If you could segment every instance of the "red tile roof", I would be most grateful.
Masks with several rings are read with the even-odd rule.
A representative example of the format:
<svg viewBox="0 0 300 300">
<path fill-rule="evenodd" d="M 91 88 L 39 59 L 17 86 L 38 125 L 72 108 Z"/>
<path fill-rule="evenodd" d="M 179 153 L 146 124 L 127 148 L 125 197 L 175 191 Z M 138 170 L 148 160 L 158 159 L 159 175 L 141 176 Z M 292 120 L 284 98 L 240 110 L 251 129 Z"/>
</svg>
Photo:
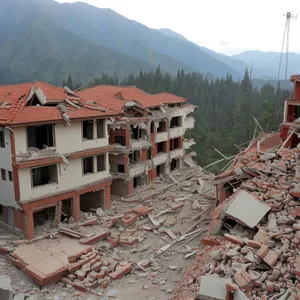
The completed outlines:
<svg viewBox="0 0 300 300">
<path fill-rule="evenodd" d="M 129 101 L 135 101 L 142 105 L 145 108 L 154 107 L 163 104 L 181 103 L 187 101 L 187 99 L 182 97 L 167 93 L 149 94 L 145 92 L 134 86 L 117 86 L 103 85 L 100 85 L 81 91 L 77 93 L 86 99 L 91 99 L 95 101 L 99 104 L 112 109 L 119 113 L 123 108 L 124 102 Z"/>
<path fill-rule="evenodd" d="M 101 85 L 75 93 L 78 97 L 68 94 L 63 88 L 54 86 L 42 81 L 38 82 L 0 86 L 0 125 L 19 124 L 59 121 L 63 120 L 61 111 L 58 106 L 26 106 L 26 101 L 33 87 L 36 92 L 39 88 L 46 98 L 47 102 L 51 105 L 57 103 L 64 102 L 67 109 L 67 114 L 70 119 L 77 119 L 117 115 L 121 113 L 127 101 L 135 101 L 145 108 L 157 106 L 164 104 L 180 103 L 188 101 L 186 99 L 178 96 L 167 93 L 163 93 L 151 95 L 141 90 L 134 86 L 121 86 Z M 65 99 L 71 100 L 82 107 L 78 109 L 66 103 Z"/>
<path fill-rule="evenodd" d="M 75 100 L 82 105 L 94 106 L 91 104 L 87 103 L 78 94 L 78 99 L 72 95 L 68 95 L 66 91 L 62 88 L 54 86 L 44 82 L 36 82 L 34 83 L 29 83 L 1 86 L 0 87 L 0 107 L 0 125 L 35 123 L 42 122 L 58 121 L 63 120 L 61 111 L 58 106 L 26 106 L 26 100 L 30 94 L 32 87 L 36 92 L 39 88 L 46 97 L 48 103 L 57 103 L 64 102 L 66 98 Z M 84 107 L 77 109 L 69 105 L 66 105 L 67 110 L 67 114 L 70 119 L 98 117 L 116 115 L 116 112 L 109 109 L 102 111 L 98 109 L 91 109 Z"/>
</svg>

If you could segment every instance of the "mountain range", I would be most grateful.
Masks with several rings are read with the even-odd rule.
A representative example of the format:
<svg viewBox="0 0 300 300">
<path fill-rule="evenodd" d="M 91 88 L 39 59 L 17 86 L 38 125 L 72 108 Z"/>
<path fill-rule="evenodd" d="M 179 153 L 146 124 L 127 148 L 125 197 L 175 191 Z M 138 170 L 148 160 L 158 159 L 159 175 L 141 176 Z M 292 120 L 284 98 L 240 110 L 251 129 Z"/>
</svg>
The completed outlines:
<svg viewBox="0 0 300 300">
<path fill-rule="evenodd" d="M 246 68 L 252 64 L 252 74 L 257 78 L 268 79 L 277 77 L 279 54 L 254 51 L 249 51 L 230 57 L 198 45 L 188 40 L 183 36 L 167 28 L 156 30 L 124 17 L 110 9 L 102 9 L 83 3 L 58 3 L 53 0 L 1 0 L 0 13 L 0 84 L 39 80 L 45 80 L 55 84 L 60 84 L 70 73 L 76 82 L 87 83 L 96 77 L 100 77 L 104 73 L 122 79 L 130 73 L 137 73 L 141 70 L 146 71 L 154 70 L 159 64 L 162 71 L 176 74 L 179 68 L 189 72 L 198 72 L 215 77 L 222 77 L 229 73 L 235 80 L 242 77 Z M 290 57 L 290 71 L 295 69 L 297 64 L 300 60 L 300 54 L 292 53 Z"/>
</svg>

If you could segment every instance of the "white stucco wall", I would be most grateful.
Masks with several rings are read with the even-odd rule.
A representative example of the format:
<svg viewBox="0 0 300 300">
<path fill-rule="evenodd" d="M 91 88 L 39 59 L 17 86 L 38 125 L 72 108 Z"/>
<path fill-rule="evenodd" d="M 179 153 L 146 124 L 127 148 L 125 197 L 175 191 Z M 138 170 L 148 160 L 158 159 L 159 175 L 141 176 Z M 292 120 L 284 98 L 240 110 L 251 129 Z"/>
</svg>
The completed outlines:
<svg viewBox="0 0 300 300">
<path fill-rule="evenodd" d="M 167 153 L 160 153 L 152 159 L 154 166 L 155 166 L 165 163 L 167 160 Z"/>
<path fill-rule="evenodd" d="M 107 146 L 109 143 L 108 139 L 107 126 L 107 121 L 104 122 L 105 130 L 105 137 L 100 139 L 84 140 L 82 133 L 82 122 L 73 121 L 70 126 L 65 123 L 58 123 L 54 125 L 54 144 L 57 149 L 57 152 L 64 154 L 80 151 L 87 149 Z M 27 131 L 26 127 L 17 127 L 19 128 L 14 128 L 14 132 L 17 154 L 27 152 Z M 96 121 L 94 124 L 94 136 L 95 138 L 97 133 L 96 126 Z"/>
<path fill-rule="evenodd" d="M 160 132 L 162 133 L 157 133 L 155 136 L 155 143 L 158 143 L 163 141 L 167 141 L 168 139 L 168 132 Z"/>
<path fill-rule="evenodd" d="M 32 199 L 43 197 L 51 194 L 63 192 L 77 188 L 89 184 L 103 180 L 110 177 L 109 169 L 109 165 L 108 154 L 105 154 L 106 164 L 106 170 L 104 171 L 91 174 L 83 175 L 82 166 L 82 158 L 71 159 L 69 160 L 70 164 L 59 163 L 57 168 L 58 174 L 58 183 L 53 183 L 45 185 L 40 186 L 32 187 L 31 174 L 31 170 L 28 168 L 19 170 L 20 190 L 21 201 L 26 201 Z M 94 168 L 96 170 L 95 165 Z"/>
<path fill-rule="evenodd" d="M 6 206 L 16 206 L 15 198 L 14 187 L 13 181 L 9 181 L 8 171 L 13 171 L 12 168 L 12 159 L 11 148 L 10 131 L 8 128 L 4 128 L 5 148 L 0 147 L 0 168 L 5 170 L 6 176 L 6 181 L 2 180 L 1 171 L 0 174 L 0 192 L 1 190 L 0 199 L 0 204 Z"/>
<path fill-rule="evenodd" d="M 184 135 L 184 128 L 182 127 L 177 127 L 175 128 L 171 128 L 169 129 L 169 133 L 170 139 L 177 138 L 175 137 L 180 137 Z"/>
</svg>

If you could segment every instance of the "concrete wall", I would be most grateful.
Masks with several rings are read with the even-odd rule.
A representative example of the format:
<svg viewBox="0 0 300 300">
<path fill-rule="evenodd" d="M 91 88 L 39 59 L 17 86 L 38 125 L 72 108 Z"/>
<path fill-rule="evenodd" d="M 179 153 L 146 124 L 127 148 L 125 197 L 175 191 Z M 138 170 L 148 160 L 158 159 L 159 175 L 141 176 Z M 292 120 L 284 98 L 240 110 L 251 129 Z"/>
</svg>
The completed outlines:
<svg viewBox="0 0 300 300">
<path fill-rule="evenodd" d="M 5 170 L 6 177 L 6 181 L 2 180 L 1 173 L 0 171 L 0 189 L 1 193 L 0 200 L 0 204 L 6 206 L 14 206 L 16 205 L 15 200 L 14 185 L 12 180 L 11 182 L 9 179 L 8 171 L 12 172 L 12 159 L 11 146 L 10 131 L 8 128 L 4 128 L 5 148 L 0 147 L 0 168 Z"/>
<path fill-rule="evenodd" d="M 163 141 L 167 141 L 168 139 L 168 132 L 160 132 L 162 133 L 157 133 L 155 136 L 155 143 L 158 143 Z"/>
<path fill-rule="evenodd" d="M 94 139 L 90 140 L 84 140 L 82 132 L 82 122 L 71 122 L 71 127 L 65 123 L 58 123 L 54 125 L 54 144 L 57 149 L 58 153 L 65 154 L 84 150 L 86 149 L 102 147 L 108 145 L 107 122 L 106 119 L 104 123 L 105 129 L 105 138 L 96 139 L 97 133 L 96 122 L 94 122 Z M 26 127 L 17 127 L 19 128 L 14 128 L 14 132 L 16 148 L 16 154 L 23 153 L 27 153 L 27 132 Z"/>
<path fill-rule="evenodd" d="M 124 181 L 126 180 L 120 179 L 113 179 L 111 187 L 111 194 L 119 196 L 127 196 L 128 194 L 128 183 Z"/>
<path fill-rule="evenodd" d="M 178 127 L 174 128 L 170 128 L 169 131 L 169 135 L 170 139 L 171 139 L 185 135 L 184 134 L 184 128 L 182 127 Z"/>
<path fill-rule="evenodd" d="M 33 187 L 32 188 L 31 171 L 29 168 L 19 170 L 20 192 L 21 201 L 44 197 L 49 195 L 66 191 L 70 190 L 86 185 L 91 184 L 94 182 L 98 182 L 110 177 L 109 168 L 109 162 L 108 153 L 105 154 L 106 164 L 106 170 L 101 172 L 90 174 L 83 175 L 82 166 L 82 158 L 71 159 L 69 160 L 70 164 L 59 163 L 57 168 L 58 176 L 58 183 L 52 183 L 45 185 Z M 95 166 L 94 164 L 94 170 L 96 170 Z M 95 165 L 96 160 L 94 160 Z"/>
<path fill-rule="evenodd" d="M 154 166 L 155 166 L 165 163 L 167 160 L 167 153 L 161 153 L 159 154 L 153 158 L 153 162 Z"/>
</svg>

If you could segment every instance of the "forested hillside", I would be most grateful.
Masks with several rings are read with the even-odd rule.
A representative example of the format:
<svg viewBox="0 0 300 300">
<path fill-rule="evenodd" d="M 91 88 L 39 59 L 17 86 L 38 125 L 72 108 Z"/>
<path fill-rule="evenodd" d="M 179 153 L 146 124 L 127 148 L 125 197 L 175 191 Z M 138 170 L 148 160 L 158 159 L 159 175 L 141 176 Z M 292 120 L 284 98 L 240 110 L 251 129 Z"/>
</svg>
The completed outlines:
<svg viewBox="0 0 300 300">
<path fill-rule="evenodd" d="M 189 101 L 199 107 L 194 114 L 195 118 L 195 129 L 188 131 L 188 137 L 194 138 L 196 144 L 193 150 L 197 152 L 197 159 L 202 167 L 222 157 L 213 149 L 216 148 L 226 155 L 229 156 L 238 152 L 236 145 L 242 144 L 252 139 L 254 132 L 255 124 L 253 116 L 257 119 L 264 130 L 271 131 L 277 130 L 282 121 L 283 101 L 287 96 L 288 92 L 279 88 L 277 90 L 271 84 L 266 84 L 259 90 L 252 88 L 247 70 L 242 81 L 235 82 L 230 75 L 223 79 L 219 79 L 210 82 L 197 73 L 186 73 L 182 70 L 178 72 L 177 76 L 173 77 L 168 74 L 163 75 L 158 67 L 155 72 L 140 72 L 139 76 L 130 75 L 123 81 L 119 84 L 126 85 L 134 85 L 150 93 L 155 93 L 164 91 L 187 97 Z M 100 84 L 118 84 L 116 79 L 103 74 L 102 78 L 95 79 L 89 86 Z"/>
</svg>

